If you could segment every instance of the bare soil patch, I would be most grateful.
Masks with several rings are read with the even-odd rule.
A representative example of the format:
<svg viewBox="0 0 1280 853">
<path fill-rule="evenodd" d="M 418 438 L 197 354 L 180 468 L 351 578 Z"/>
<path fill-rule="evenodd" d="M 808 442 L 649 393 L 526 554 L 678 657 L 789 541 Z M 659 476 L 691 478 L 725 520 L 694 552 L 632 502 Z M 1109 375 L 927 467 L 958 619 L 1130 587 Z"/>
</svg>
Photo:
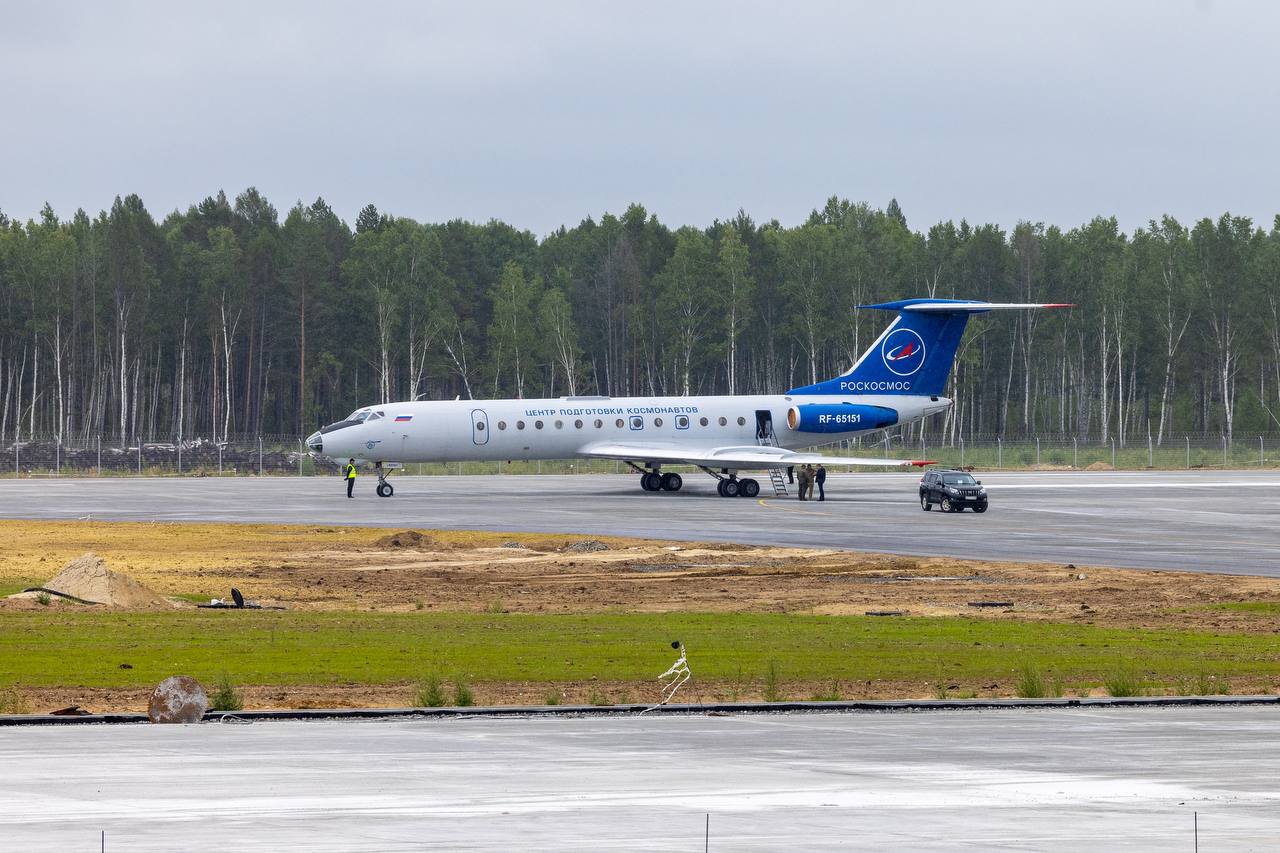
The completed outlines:
<svg viewBox="0 0 1280 853">
<path fill-rule="evenodd" d="M 0 559 L 0 593 L 43 584 L 54 568 L 92 549 L 110 568 L 155 592 L 124 606 L 146 609 L 173 597 L 190 601 L 226 597 L 234 585 L 248 598 L 294 610 L 395 611 L 422 610 L 543 613 L 636 612 L 775 612 L 848 615 L 896 611 L 908 616 L 954 616 L 1126 627 L 1262 632 L 1280 632 L 1280 607 L 1225 609 L 1211 605 L 1280 601 L 1280 579 L 1014 562 L 985 562 L 832 551 L 538 534 L 252 525 L 170 525 L 0 521 L 0 532 L 12 545 Z M 414 685 L 332 685 L 245 688 L 246 707 L 338 707 L 411 705 Z M 78 703 L 95 710 L 145 709 L 146 691 L 68 689 L 23 691 L 34 711 Z M 787 685 L 793 699 L 837 691 L 845 698 L 931 697 L 938 684 Z M 584 682 L 557 685 L 563 704 L 599 701 L 648 701 L 653 685 L 604 685 Z M 549 698 L 547 684 L 474 684 L 478 703 L 541 704 Z M 700 683 L 690 698 L 759 699 L 760 684 Z M 942 687 L 955 695 L 1009 695 L 1011 685 L 961 684 Z M 0 609 L 40 607 L 35 601 L 0 599 Z M 72 586 L 65 591 L 95 601 L 87 586 Z M 1010 601 L 1011 607 L 972 607 L 980 601 Z"/>
</svg>

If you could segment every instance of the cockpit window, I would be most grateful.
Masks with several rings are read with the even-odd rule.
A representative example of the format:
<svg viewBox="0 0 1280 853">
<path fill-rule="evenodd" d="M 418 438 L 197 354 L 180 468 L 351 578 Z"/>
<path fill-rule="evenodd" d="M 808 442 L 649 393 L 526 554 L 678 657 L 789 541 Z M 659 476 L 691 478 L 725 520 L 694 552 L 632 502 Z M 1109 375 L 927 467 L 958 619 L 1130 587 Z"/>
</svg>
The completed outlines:
<svg viewBox="0 0 1280 853">
<path fill-rule="evenodd" d="M 381 419 L 385 417 L 385 412 L 373 412 L 368 415 L 368 421 L 375 421 Z"/>
<path fill-rule="evenodd" d="M 371 416 L 372 412 L 371 410 L 357 410 L 349 415 L 345 420 L 348 421 L 363 422 Z"/>
</svg>

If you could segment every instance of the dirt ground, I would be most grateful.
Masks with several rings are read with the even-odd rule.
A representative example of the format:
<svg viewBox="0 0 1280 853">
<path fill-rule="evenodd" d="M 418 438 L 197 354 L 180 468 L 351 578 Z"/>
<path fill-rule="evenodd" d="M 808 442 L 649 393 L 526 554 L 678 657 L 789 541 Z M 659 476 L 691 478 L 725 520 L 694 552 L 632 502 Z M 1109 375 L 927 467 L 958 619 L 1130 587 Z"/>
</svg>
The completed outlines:
<svg viewBox="0 0 1280 853">
<path fill-rule="evenodd" d="M 228 598 L 233 585 L 251 599 L 292 610 L 399 611 L 415 610 L 574 613 L 620 610 L 639 612 L 778 612 L 859 615 L 870 612 L 1082 623 L 1115 627 L 1150 627 L 1263 632 L 1280 630 L 1280 616 L 1274 612 L 1207 609 L 1202 604 L 1280 600 L 1280 580 L 1242 576 L 1161 572 L 1052 564 L 971 561 L 844 552 L 549 535 L 252 525 L 0 521 L 0 533 L 10 545 L 0 557 L 0 592 L 42 584 L 72 559 L 90 550 L 105 558 L 108 566 L 166 595 L 188 601 Z M 404 706 L 413 688 L 387 687 L 246 688 L 246 698 L 253 707 Z M 42 691 L 27 697 L 33 705 L 89 703 L 95 710 L 145 706 L 145 697 L 124 691 Z M 483 702 L 544 703 L 548 685 L 490 685 L 476 697 Z M 936 688 L 926 685 L 835 685 L 845 699 L 928 695 Z M 635 685 L 563 685 L 561 701 L 627 700 Z M 701 698 L 754 698 L 758 685 L 702 685 Z M 0 597 L 0 611 L 80 605 Z M 793 692 L 830 693 L 832 685 L 792 685 Z M 1012 606 L 974 607 L 972 602 L 1012 602 Z M 968 687 L 982 696 L 983 684 Z"/>
</svg>

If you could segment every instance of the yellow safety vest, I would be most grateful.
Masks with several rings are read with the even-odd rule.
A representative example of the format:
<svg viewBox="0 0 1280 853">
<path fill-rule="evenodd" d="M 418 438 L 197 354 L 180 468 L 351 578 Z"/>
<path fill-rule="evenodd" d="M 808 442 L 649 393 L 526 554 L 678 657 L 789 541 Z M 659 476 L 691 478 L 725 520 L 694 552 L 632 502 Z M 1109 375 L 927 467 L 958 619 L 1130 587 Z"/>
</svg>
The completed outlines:
<svg viewBox="0 0 1280 853">
<path fill-rule="evenodd" d="M 346 467 L 346 479 L 356 479 L 356 466 L 349 464 Z"/>
</svg>

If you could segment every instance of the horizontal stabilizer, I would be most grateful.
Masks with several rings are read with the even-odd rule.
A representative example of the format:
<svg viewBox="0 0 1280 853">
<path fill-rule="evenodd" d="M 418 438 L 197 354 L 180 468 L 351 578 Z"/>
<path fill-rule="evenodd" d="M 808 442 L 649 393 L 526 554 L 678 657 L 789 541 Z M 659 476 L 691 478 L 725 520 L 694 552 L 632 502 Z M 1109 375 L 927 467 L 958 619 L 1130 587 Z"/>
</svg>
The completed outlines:
<svg viewBox="0 0 1280 853">
<path fill-rule="evenodd" d="M 1067 303 L 992 303 L 968 300 L 922 299 L 911 299 L 870 305 L 858 306 L 865 309 L 894 310 L 916 313 L 947 314 L 979 314 L 994 310 L 1020 310 L 1050 308 L 1071 308 L 1075 305 Z"/>
</svg>

